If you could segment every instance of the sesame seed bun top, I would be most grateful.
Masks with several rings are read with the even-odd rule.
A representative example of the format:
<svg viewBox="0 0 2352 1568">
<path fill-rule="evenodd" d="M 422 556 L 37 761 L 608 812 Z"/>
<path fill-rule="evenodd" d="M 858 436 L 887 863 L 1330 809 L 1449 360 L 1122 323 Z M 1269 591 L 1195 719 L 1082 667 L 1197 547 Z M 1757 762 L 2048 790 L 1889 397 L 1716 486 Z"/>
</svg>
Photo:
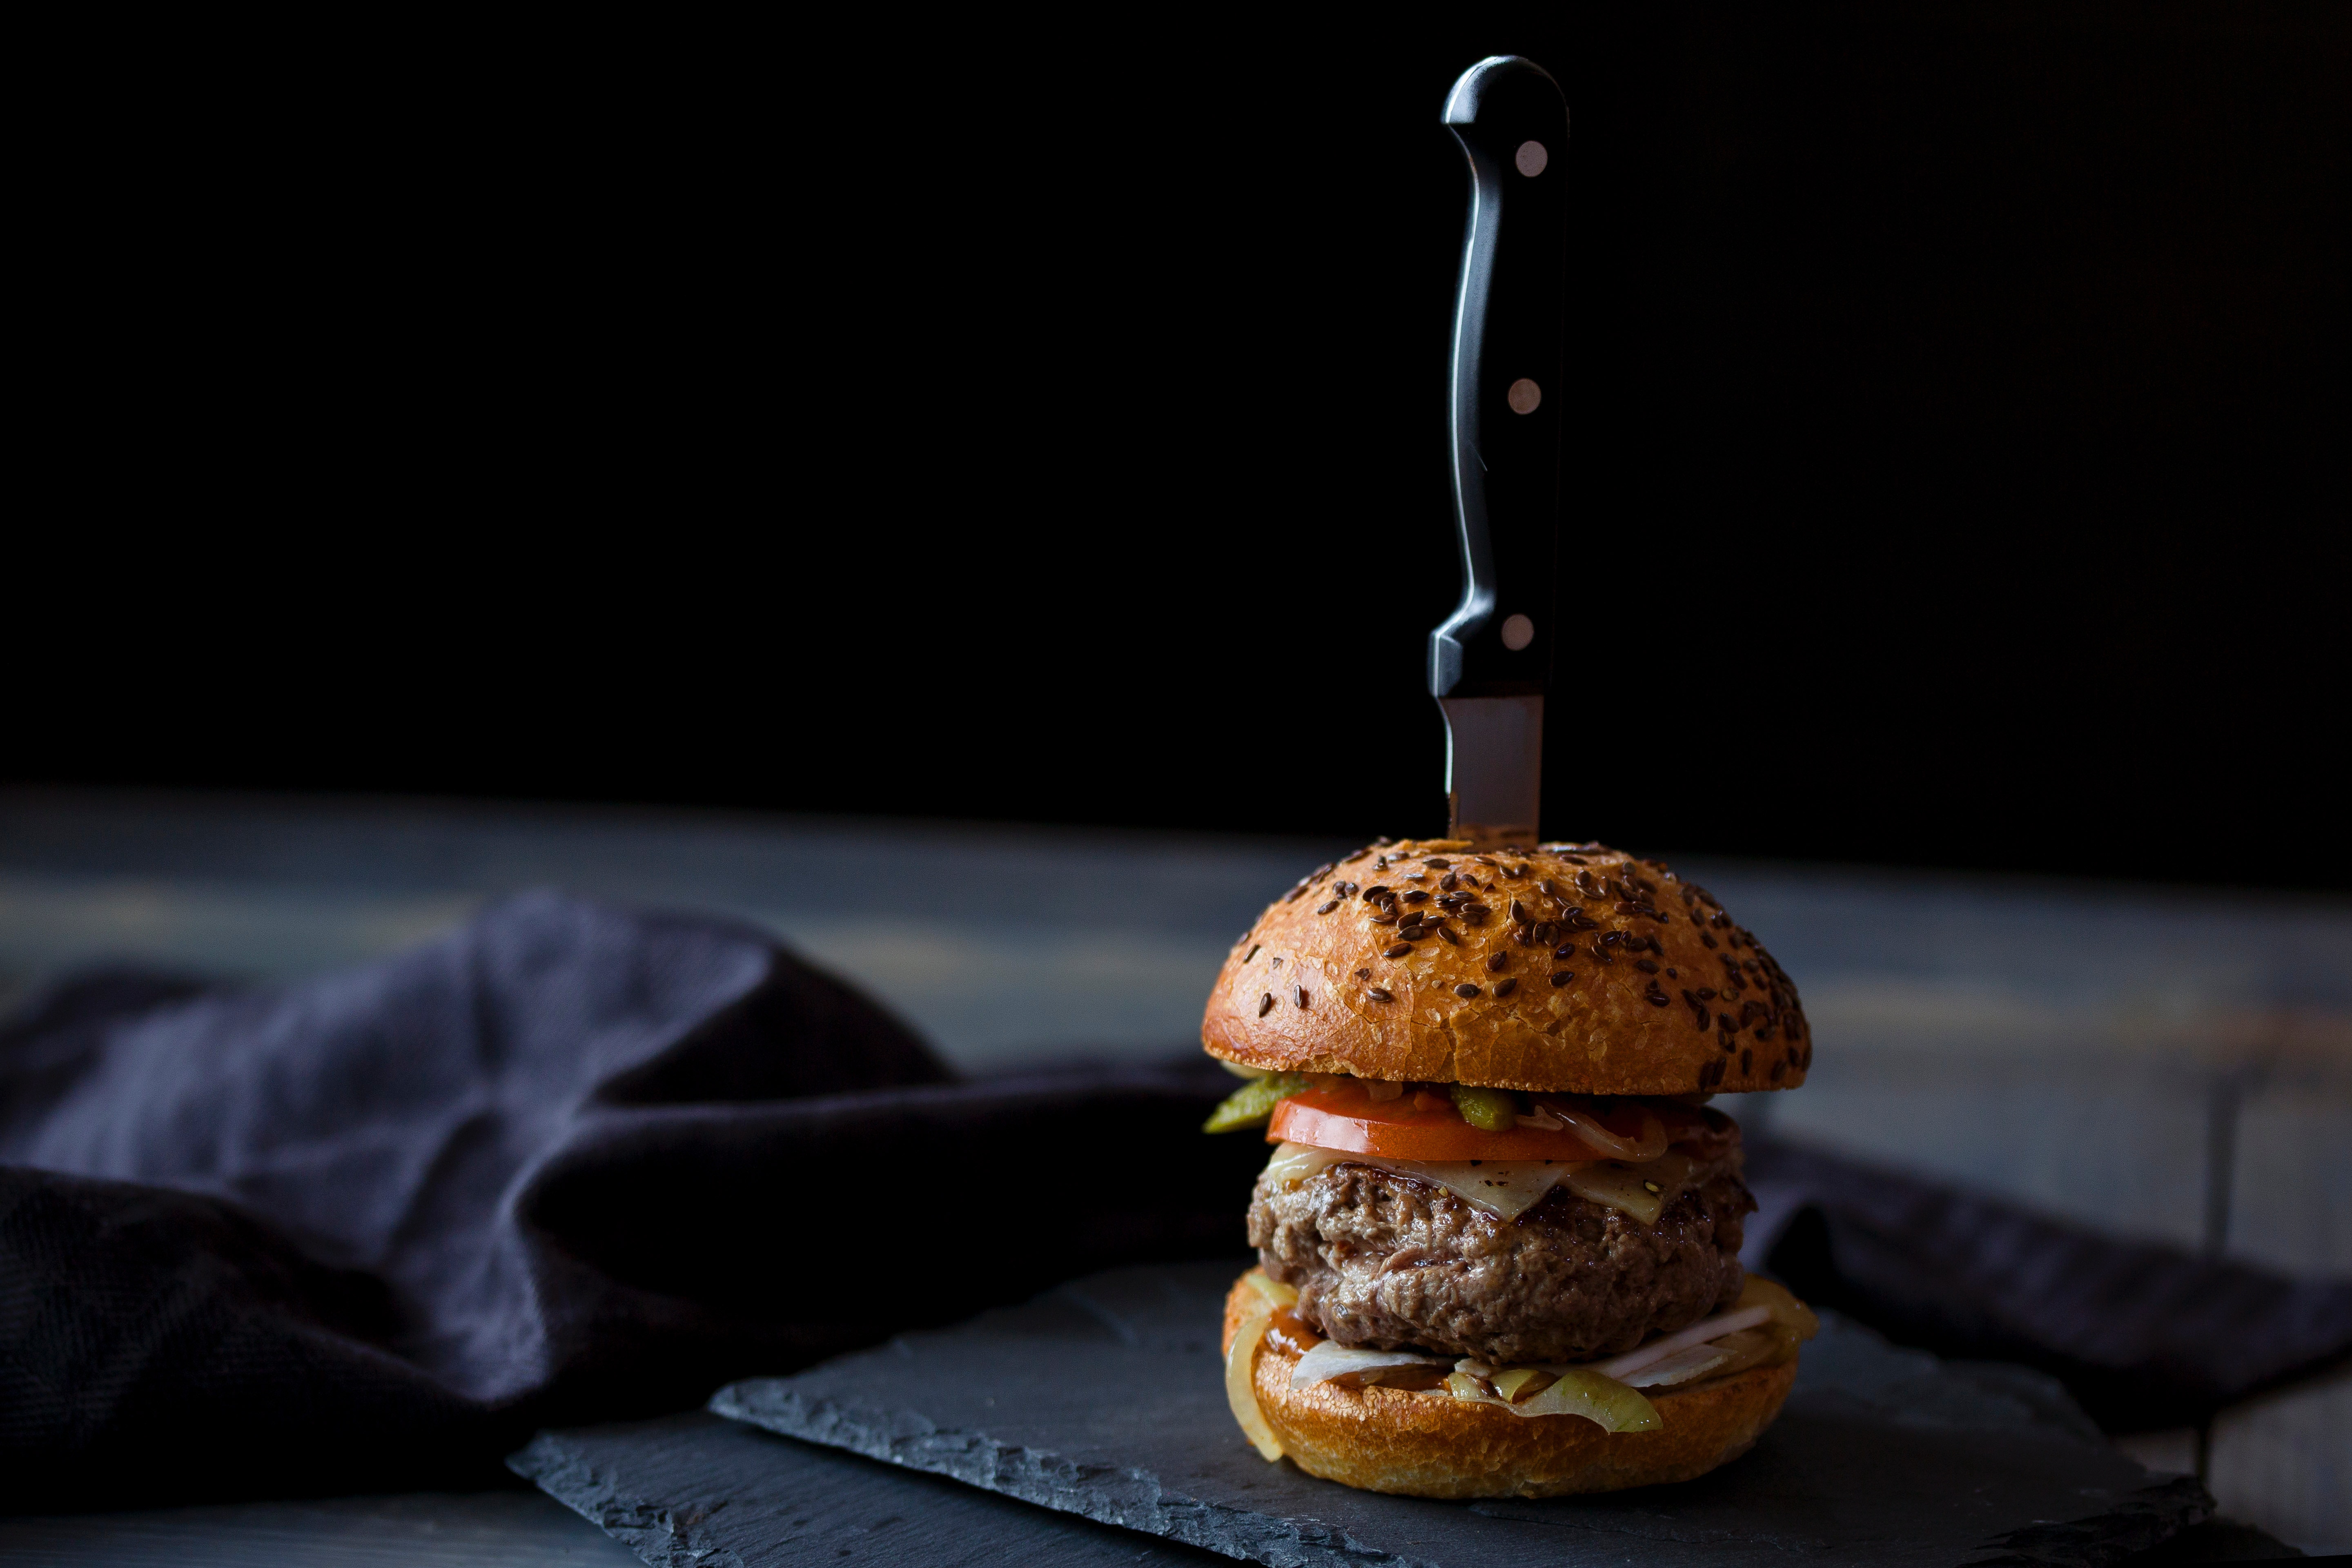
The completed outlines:
<svg viewBox="0 0 2352 1568">
<path fill-rule="evenodd" d="M 1202 1026 L 1203 1047 L 1215 1058 L 1254 1068 L 1557 1092 L 1660 1095 L 1796 1088 L 1811 1062 L 1811 1037 L 1793 983 L 1711 895 L 1662 865 L 1595 844 L 1481 850 L 1456 839 L 1378 843 L 1312 872 L 1269 907 L 1229 955 L 1211 996 Z"/>
</svg>

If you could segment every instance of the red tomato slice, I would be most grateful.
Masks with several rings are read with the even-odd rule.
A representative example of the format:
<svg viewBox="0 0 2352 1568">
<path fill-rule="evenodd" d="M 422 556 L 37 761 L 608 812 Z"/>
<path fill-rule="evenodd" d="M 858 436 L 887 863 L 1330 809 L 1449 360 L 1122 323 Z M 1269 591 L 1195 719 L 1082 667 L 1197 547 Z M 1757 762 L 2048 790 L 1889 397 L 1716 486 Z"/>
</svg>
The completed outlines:
<svg viewBox="0 0 2352 1568">
<path fill-rule="evenodd" d="M 1375 1103 L 1360 1082 L 1309 1089 L 1282 1101 L 1274 1110 L 1267 1140 L 1403 1160 L 1443 1163 L 1475 1160 L 1591 1162 L 1611 1157 L 1566 1131 L 1546 1131 L 1522 1126 L 1505 1132 L 1484 1131 L 1466 1123 L 1449 1100 L 1427 1091 L 1409 1092 L 1396 1099 Z M 1622 1100 L 1604 1124 L 1616 1132 L 1622 1120 L 1627 1136 L 1638 1136 L 1643 1126 L 1640 1109 Z"/>
</svg>

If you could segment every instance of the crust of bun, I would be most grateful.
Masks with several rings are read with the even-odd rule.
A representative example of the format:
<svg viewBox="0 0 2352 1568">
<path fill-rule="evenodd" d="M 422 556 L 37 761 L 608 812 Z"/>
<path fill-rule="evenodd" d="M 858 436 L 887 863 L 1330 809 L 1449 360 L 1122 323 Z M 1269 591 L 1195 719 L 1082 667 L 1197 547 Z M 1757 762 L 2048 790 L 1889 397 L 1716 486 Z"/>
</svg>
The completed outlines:
<svg viewBox="0 0 2352 1568">
<path fill-rule="evenodd" d="M 1648 1394 L 1664 1425 L 1649 1432 L 1609 1433 L 1594 1423 L 1570 1415 L 1528 1417 L 1445 1395 L 1374 1387 L 1353 1391 L 1327 1383 L 1294 1390 L 1288 1381 L 1297 1355 L 1261 1341 L 1252 1379 L 1262 1414 L 1291 1459 L 1306 1473 L 1360 1489 L 1394 1494 L 1454 1500 L 1511 1496 L 1535 1498 L 1612 1490 L 1695 1479 L 1745 1453 L 1776 1417 L 1793 1384 L 1797 1363 L 1759 1367 L 1734 1375 Z M 1227 1300 L 1223 1344 L 1228 1351 L 1251 1288 L 1238 1281 Z"/>
<path fill-rule="evenodd" d="M 1202 1039 L 1210 1055 L 1251 1068 L 1555 1092 L 1661 1095 L 1787 1089 L 1802 1084 L 1812 1055 L 1809 1030 L 1795 988 L 1768 952 L 1706 893 L 1661 864 L 1595 845 L 1481 852 L 1458 840 L 1376 845 L 1313 872 L 1268 908 L 1229 955 L 1208 1002 Z M 1453 942 L 1433 933 L 1397 956 L 1399 914 L 1444 914 Z M 1442 878 L 1467 874 L 1479 885 L 1456 887 L 1475 906 L 1449 912 L 1436 908 Z M 1375 895 L 1427 892 L 1425 901 L 1390 903 Z"/>
</svg>

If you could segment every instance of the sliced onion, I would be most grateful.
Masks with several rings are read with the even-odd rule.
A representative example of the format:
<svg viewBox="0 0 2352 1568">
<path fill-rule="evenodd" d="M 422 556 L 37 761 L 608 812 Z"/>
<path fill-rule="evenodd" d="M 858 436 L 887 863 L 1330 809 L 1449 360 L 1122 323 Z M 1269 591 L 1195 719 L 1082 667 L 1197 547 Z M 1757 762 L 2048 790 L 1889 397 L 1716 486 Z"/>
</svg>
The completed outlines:
<svg viewBox="0 0 2352 1568">
<path fill-rule="evenodd" d="M 1766 1328 L 1738 1331 L 1709 1342 L 1708 1349 L 1725 1353 L 1725 1363 L 1706 1373 L 1709 1378 L 1732 1375 L 1766 1363 L 1780 1361 L 1784 1341 L 1774 1331 L 1775 1325 L 1767 1324 Z"/>
<path fill-rule="evenodd" d="M 1730 1362 L 1731 1352 L 1712 1343 L 1704 1343 L 1679 1351 L 1638 1370 L 1625 1373 L 1621 1380 L 1632 1387 L 1668 1386 L 1691 1381 Z"/>
<path fill-rule="evenodd" d="M 1516 1402 L 1521 1392 L 1529 1383 L 1540 1381 L 1545 1384 L 1553 1380 L 1549 1374 L 1536 1368 L 1519 1367 L 1494 1375 L 1488 1379 L 1497 1395 L 1505 1400 Z"/>
<path fill-rule="evenodd" d="M 1596 1364 L 1591 1369 L 1605 1376 L 1621 1380 L 1676 1352 L 1743 1329 L 1757 1327 L 1772 1318 L 1771 1308 L 1759 1305 L 1712 1315 L 1676 1332 L 1655 1339 L 1629 1352 Z"/>
<path fill-rule="evenodd" d="M 1231 1411 L 1251 1444 L 1270 1462 L 1283 1458 L 1281 1443 L 1264 1418 L 1254 1390 L 1255 1362 L 1271 1316 L 1277 1308 L 1296 1302 L 1296 1289 L 1269 1279 L 1260 1271 L 1253 1270 L 1244 1278 L 1254 1292 L 1243 1315 L 1227 1354 L 1225 1386 Z"/>
<path fill-rule="evenodd" d="M 1253 1291 L 1277 1309 L 1296 1306 L 1298 1300 L 1298 1292 L 1296 1287 L 1274 1279 L 1260 1269 L 1252 1269 L 1244 1276 L 1244 1279 Z"/>
<path fill-rule="evenodd" d="M 1549 1112 L 1590 1146 L 1611 1158 L 1638 1163 L 1653 1160 L 1664 1152 L 1669 1143 L 1663 1121 L 1652 1112 L 1643 1110 L 1643 1131 L 1640 1139 L 1628 1139 L 1611 1131 L 1596 1117 L 1555 1101 L 1538 1101 L 1538 1108 Z"/>
<path fill-rule="evenodd" d="M 1589 1419 L 1611 1432 L 1653 1430 L 1664 1425 L 1652 1404 L 1633 1387 L 1584 1367 L 1544 1368 L 1556 1375 L 1557 1381 L 1517 1405 L 1490 1392 L 1485 1384 L 1457 1364 L 1457 1370 L 1447 1377 L 1447 1388 L 1456 1399 L 1496 1405 L 1521 1416 L 1575 1415 Z"/>
<path fill-rule="evenodd" d="M 1774 1332 L 1792 1344 L 1811 1340 L 1819 1331 L 1818 1318 L 1803 1302 L 1776 1282 L 1750 1273 L 1746 1278 L 1738 1307 L 1744 1308 L 1763 1307 L 1771 1313 Z"/>
<path fill-rule="evenodd" d="M 1304 1387 L 1347 1374 L 1405 1366 L 1449 1366 L 1452 1359 L 1411 1352 L 1346 1347 L 1326 1339 L 1301 1355 L 1289 1378 L 1290 1387 Z"/>
</svg>

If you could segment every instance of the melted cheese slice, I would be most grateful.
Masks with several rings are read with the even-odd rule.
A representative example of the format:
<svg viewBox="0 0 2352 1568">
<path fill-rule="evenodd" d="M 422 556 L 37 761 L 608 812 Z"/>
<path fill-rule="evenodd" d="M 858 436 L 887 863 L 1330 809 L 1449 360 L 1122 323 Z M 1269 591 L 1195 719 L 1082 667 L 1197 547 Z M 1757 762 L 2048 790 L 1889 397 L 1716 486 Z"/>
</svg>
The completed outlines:
<svg viewBox="0 0 2352 1568">
<path fill-rule="evenodd" d="M 1389 1170 L 1441 1186 L 1485 1212 L 1513 1220 L 1540 1201 L 1554 1184 L 1565 1186 L 1578 1196 L 1621 1210 L 1644 1226 L 1654 1224 L 1666 1205 L 1686 1184 L 1696 1164 L 1689 1157 L 1671 1151 L 1654 1160 L 1637 1163 L 1612 1161 L 1580 1163 L 1548 1162 L 1493 1162 L 1428 1163 L 1388 1159 L 1364 1153 L 1342 1152 L 1286 1142 L 1278 1146 L 1265 1173 L 1283 1185 L 1297 1185 L 1335 1163 L 1352 1163 Z"/>
</svg>

